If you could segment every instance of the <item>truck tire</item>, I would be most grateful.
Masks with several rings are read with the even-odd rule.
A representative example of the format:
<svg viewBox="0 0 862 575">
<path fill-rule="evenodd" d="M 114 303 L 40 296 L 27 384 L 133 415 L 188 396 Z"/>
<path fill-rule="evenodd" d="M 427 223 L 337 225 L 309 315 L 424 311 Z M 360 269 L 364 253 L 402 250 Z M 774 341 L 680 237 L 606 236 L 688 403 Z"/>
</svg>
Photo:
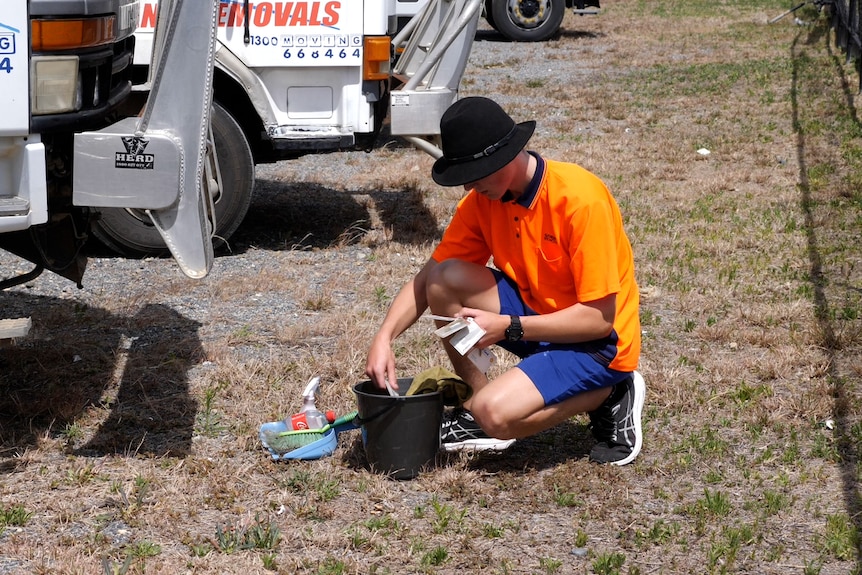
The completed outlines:
<svg viewBox="0 0 862 575">
<path fill-rule="evenodd" d="M 491 0 L 491 17 L 488 22 L 493 22 L 492 26 L 510 40 L 521 42 L 537 42 L 547 40 L 557 33 L 563 20 L 566 4 L 565 0 Z"/>
<path fill-rule="evenodd" d="M 246 136 L 236 120 L 218 103 L 214 101 L 211 119 L 222 183 L 219 197 L 214 199 L 216 230 L 213 246 L 217 248 L 224 245 L 241 223 L 247 212 L 251 201 L 254 182 L 254 162 Z M 103 208 L 93 226 L 93 235 L 112 251 L 128 257 L 138 257 L 166 255 L 170 252 L 148 216 L 141 210 L 114 208 Z"/>
<path fill-rule="evenodd" d="M 499 31 L 494 20 L 493 11 L 493 0 L 485 0 L 484 5 L 484 17 L 486 21 L 494 30 Z"/>
</svg>

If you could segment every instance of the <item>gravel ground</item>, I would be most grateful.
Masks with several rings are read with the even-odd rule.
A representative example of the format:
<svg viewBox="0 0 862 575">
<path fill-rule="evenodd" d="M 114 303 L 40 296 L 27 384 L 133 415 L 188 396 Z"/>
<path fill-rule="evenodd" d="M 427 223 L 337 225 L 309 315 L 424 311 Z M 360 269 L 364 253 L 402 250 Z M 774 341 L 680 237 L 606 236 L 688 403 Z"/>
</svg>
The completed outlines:
<svg viewBox="0 0 862 575">
<path fill-rule="evenodd" d="M 291 276 L 307 273 L 300 270 L 308 256 L 306 250 L 272 247 L 267 230 L 257 228 L 251 223 L 239 230 L 232 243 L 233 253 L 217 254 L 211 273 L 205 279 L 198 281 L 185 278 L 173 260 L 164 258 L 127 259 L 108 254 L 99 246 L 92 247 L 81 290 L 65 278 L 46 272 L 35 280 L 10 290 L 3 297 L 4 317 L 25 316 L 39 311 L 29 305 L 41 298 L 55 299 L 61 302 L 72 302 L 111 309 L 131 300 L 168 306 L 191 321 L 202 324 L 201 336 L 206 339 L 216 339 L 244 324 L 266 324 L 268 319 L 279 317 L 288 318 L 297 314 L 298 303 L 284 293 L 278 296 L 255 294 L 247 299 L 221 298 L 212 288 L 237 277 L 252 277 L 264 269 L 278 269 Z M 359 265 L 371 251 L 357 244 L 336 249 L 316 250 L 314 272 L 307 277 L 311 286 L 326 280 L 322 271 L 327 266 L 346 266 Z M 29 263 L 5 252 L 0 252 L 0 265 L 6 274 L 12 269 L 17 274 L 31 269 Z M 264 173 L 273 173 L 285 168 L 281 163 L 261 168 Z M 229 320 L 216 323 L 208 322 L 213 316 Z"/>
</svg>

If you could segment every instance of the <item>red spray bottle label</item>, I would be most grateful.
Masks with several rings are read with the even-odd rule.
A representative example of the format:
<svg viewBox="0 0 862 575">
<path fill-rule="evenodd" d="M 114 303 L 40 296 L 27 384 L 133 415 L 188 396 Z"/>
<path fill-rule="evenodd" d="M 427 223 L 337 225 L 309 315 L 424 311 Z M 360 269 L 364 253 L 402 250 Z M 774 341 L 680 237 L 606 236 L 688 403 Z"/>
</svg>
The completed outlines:
<svg viewBox="0 0 862 575">
<path fill-rule="evenodd" d="M 295 414 L 290 417 L 290 425 L 293 430 L 298 430 L 319 429 L 323 427 L 328 423 L 333 423 L 336 418 L 335 412 L 330 410 L 323 414 L 317 411 L 311 412 L 302 412 Z M 321 416 L 324 418 L 322 421 Z"/>
</svg>

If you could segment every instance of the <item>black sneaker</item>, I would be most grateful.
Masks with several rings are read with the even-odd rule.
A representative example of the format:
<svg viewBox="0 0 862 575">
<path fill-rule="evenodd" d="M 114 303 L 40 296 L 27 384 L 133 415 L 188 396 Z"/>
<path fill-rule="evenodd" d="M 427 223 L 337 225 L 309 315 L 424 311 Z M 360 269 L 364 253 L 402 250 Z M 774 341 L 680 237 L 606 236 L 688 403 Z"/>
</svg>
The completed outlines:
<svg viewBox="0 0 862 575">
<path fill-rule="evenodd" d="M 482 430 L 468 410 L 461 408 L 456 408 L 448 412 L 444 413 L 441 428 L 441 445 L 445 451 L 450 452 L 465 450 L 483 451 L 490 450 L 501 451 L 506 449 L 514 443 L 514 439 L 504 440 L 492 438 Z"/>
<path fill-rule="evenodd" d="M 592 433 L 597 442 L 590 452 L 590 460 L 600 463 L 610 463 L 616 465 L 624 465 L 633 461 L 640 452 L 642 445 L 641 417 L 645 399 L 645 383 L 639 372 L 634 372 L 630 378 L 616 385 L 610 396 L 598 409 L 589 413 Z"/>
</svg>

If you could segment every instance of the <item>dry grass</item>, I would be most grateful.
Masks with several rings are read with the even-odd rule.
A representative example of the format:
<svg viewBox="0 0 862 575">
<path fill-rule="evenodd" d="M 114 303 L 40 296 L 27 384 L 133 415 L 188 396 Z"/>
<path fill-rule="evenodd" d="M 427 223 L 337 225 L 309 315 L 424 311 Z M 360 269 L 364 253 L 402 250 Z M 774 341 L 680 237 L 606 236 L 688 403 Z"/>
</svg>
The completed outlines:
<svg viewBox="0 0 862 575">
<path fill-rule="evenodd" d="M 539 120 L 532 146 L 549 157 L 577 161 L 604 177 L 619 200 L 636 253 L 644 335 L 642 370 L 648 383 L 644 453 L 625 469 L 589 465 L 585 457 L 591 442 L 583 417 L 519 443 L 502 456 L 440 457 L 435 468 L 412 481 L 395 482 L 368 471 L 358 432 L 343 436 L 334 456 L 313 462 L 273 464 L 257 444 L 257 425 L 298 410 L 301 387 L 316 373 L 324 380 L 319 405 L 344 413 L 356 407 L 351 388 L 362 376 L 366 348 L 395 291 L 422 265 L 461 193 L 429 182 L 430 158 L 392 142 L 370 154 L 313 157 L 263 170 L 251 214 L 210 278 L 198 283 L 177 279 L 169 261 L 109 262 L 90 273 L 107 273 L 107 267 L 132 270 L 120 293 L 107 289 L 52 298 L 21 291 L 2 295 L 5 308 L 31 305 L 36 327 L 31 337 L 3 355 L 0 386 L 0 573 L 586 573 L 609 574 L 768 573 L 860 573 L 860 349 L 862 345 L 862 269 L 858 238 L 862 216 L 862 140 L 856 105 L 857 75 L 829 43 L 828 27 L 810 7 L 771 26 L 765 22 L 790 7 L 781 1 L 610 1 L 599 18 L 566 17 L 562 36 L 541 45 L 504 45 L 489 31 L 480 32 L 462 94 L 492 94 L 519 118 Z M 409 329 L 396 347 L 402 376 L 446 362 L 426 325 Z M 354 174 L 347 182 L 328 179 L 327 162 L 343 162 Z"/>
</svg>

